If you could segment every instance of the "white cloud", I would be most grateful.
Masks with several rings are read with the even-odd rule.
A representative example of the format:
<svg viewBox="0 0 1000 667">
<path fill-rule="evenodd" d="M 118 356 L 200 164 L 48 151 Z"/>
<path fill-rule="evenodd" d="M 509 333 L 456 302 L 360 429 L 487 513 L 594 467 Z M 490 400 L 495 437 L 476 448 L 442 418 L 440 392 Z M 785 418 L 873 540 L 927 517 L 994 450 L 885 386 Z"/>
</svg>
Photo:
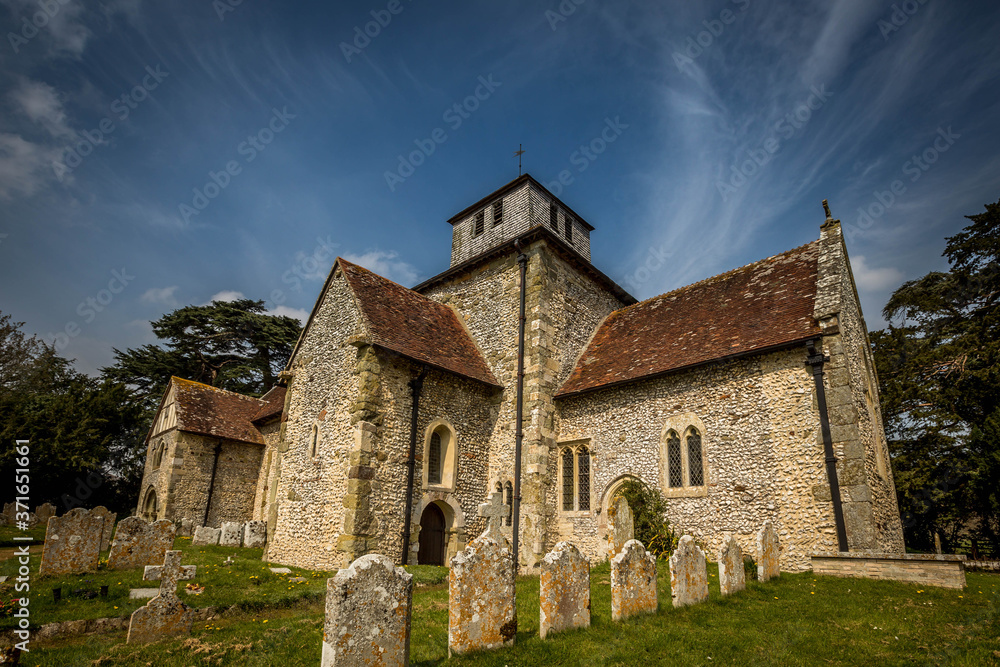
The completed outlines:
<svg viewBox="0 0 1000 667">
<path fill-rule="evenodd" d="M 856 284 L 861 291 L 878 291 L 897 288 L 903 282 L 903 273 L 897 269 L 890 267 L 878 268 L 868 266 L 865 256 L 859 255 L 852 258 L 851 262 Z"/>
<path fill-rule="evenodd" d="M 298 320 L 303 326 L 309 318 L 309 312 L 304 309 L 298 309 L 285 306 L 278 306 L 269 312 L 270 315 L 279 316 L 287 316 Z"/>
<path fill-rule="evenodd" d="M 18 26 L 22 25 L 25 17 L 30 24 L 34 15 L 38 13 L 48 17 L 48 22 L 38 30 L 38 35 L 49 44 L 50 51 L 49 55 L 68 55 L 74 57 L 80 57 L 85 49 L 88 40 L 92 33 L 82 22 L 81 17 L 85 10 L 83 3 L 75 0 L 61 0 L 45 4 L 55 9 L 54 13 L 44 12 L 36 0 L 0 0 L 13 14 Z M 30 48 L 22 44 L 21 49 Z"/>
<path fill-rule="evenodd" d="M 213 302 L 217 301 L 222 302 L 230 302 L 245 298 L 244 294 L 241 292 L 233 290 L 224 290 L 217 293 L 210 298 L 208 302 Z"/>
<path fill-rule="evenodd" d="M 161 304 L 175 307 L 178 303 L 174 295 L 179 286 L 175 286 L 148 289 L 140 298 L 141 302 L 148 303 Z"/>
<path fill-rule="evenodd" d="M 0 133 L 0 199 L 10 199 L 15 192 L 30 196 L 40 189 L 43 185 L 55 176 L 52 164 L 61 157 L 62 150 L 52 147 L 48 147 L 28 141 L 16 134 Z"/>
<path fill-rule="evenodd" d="M 67 125 L 65 112 L 57 91 L 51 86 L 43 82 L 24 79 L 16 89 L 10 93 L 10 98 L 31 121 L 42 126 L 54 137 L 75 137 L 76 133 Z"/>
<path fill-rule="evenodd" d="M 368 269 L 382 276 L 408 287 L 416 283 L 419 275 L 415 268 L 407 262 L 398 259 L 398 252 L 394 251 L 371 250 L 359 255 L 345 254 L 344 259 Z"/>
</svg>

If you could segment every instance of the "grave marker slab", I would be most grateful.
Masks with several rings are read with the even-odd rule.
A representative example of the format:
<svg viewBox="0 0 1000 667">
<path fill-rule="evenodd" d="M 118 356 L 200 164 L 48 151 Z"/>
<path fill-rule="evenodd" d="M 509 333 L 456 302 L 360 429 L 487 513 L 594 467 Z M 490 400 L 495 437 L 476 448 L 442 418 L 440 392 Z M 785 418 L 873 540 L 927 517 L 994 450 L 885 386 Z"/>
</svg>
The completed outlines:
<svg viewBox="0 0 1000 667">
<path fill-rule="evenodd" d="M 719 551 L 718 561 L 720 591 L 722 595 L 729 595 L 745 589 L 745 571 L 742 551 L 734 536 L 726 534 Z"/>
<path fill-rule="evenodd" d="M 685 535 L 680 540 L 678 546 L 669 560 L 672 604 L 675 608 L 704 602 L 708 600 L 707 565 L 704 553 L 691 536 Z"/>
<path fill-rule="evenodd" d="M 57 514 L 57 508 L 50 503 L 45 503 L 36 507 L 35 514 L 41 524 L 47 524 L 48 519 Z"/>
<path fill-rule="evenodd" d="M 167 520 L 160 520 L 154 523 L 148 523 L 139 517 L 128 517 L 118 524 L 108 559 L 108 569 L 132 569 L 163 562 L 165 554 L 173 545 L 176 529 L 173 523 Z"/>
<path fill-rule="evenodd" d="M 195 529 L 192 544 L 196 546 L 217 545 L 220 539 L 221 529 L 206 526 L 202 526 Z"/>
<path fill-rule="evenodd" d="M 250 548 L 262 548 L 266 545 L 267 539 L 267 521 L 250 521 L 245 524 L 243 540 L 243 546 Z"/>
<path fill-rule="evenodd" d="M 759 581 L 764 582 L 780 576 L 779 541 L 777 533 L 770 521 L 766 521 L 764 525 L 758 533 L 756 540 L 758 577 Z"/>
<path fill-rule="evenodd" d="M 182 552 L 171 550 L 166 553 L 162 566 L 145 566 L 143 579 L 147 581 L 160 580 L 159 594 L 143 607 L 134 611 L 131 617 L 126 643 L 149 643 L 177 635 L 190 634 L 194 615 L 193 611 L 180 601 L 176 594 L 177 581 L 194 579 L 196 566 L 181 566 Z"/>
<path fill-rule="evenodd" d="M 656 583 L 656 559 L 651 553 L 647 552 L 643 544 L 634 539 L 627 542 L 611 562 L 612 614 L 612 621 L 621 620 L 642 613 L 656 613 L 658 602 Z"/>
<path fill-rule="evenodd" d="M 156 597 L 159 593 L 159 588 L 139 588 L 135 589 L 130 589 L 129 599 L 150 599 Z"/>
<path fill-rule="evenodd" d="M 624 496 L 618 496 L 609 508 L 608 513 L 608 559 L 612 559 L 620 553 L 625 544 L 634 538 L 634 517 L 628 502 Z"/>
<path fill-rule="evenodd" d="M 100 550 L 105 551 L 109 550 L 115 525 L 117 514 L 110 512 L 105 506 L 98 506 L 89 511 L 92 515 L 101 517 L 104 521 L 100 544 Z"/>
<path fill-rule="evenodd" d="M 49 519 L 39 572 L 43 575 L 56 575 L 73 573 L 96 572 L 98 567 L 104 518 L 82 508 L 74 508 L 61 517 L 53 517 Z"/>
<path fill-rule="evenodd" d="M 243 524 L 236 522 L 223 522 L 219 542 L 219 546 L 238 547 L 242 546 L 242 542 Z"/>
<path fill-rule="evenodd" d="M 410 632 L 412 592 L 412 576 L 385 556 L 378 554 L 369 554 L 359 558 L 327 581 L 326 613 L 322 651 L 322 667 L 331 667 L 347 665 L 379 665 L 404 667 L 409 664 Z"/>
<path fill-rule="evenodd" d="M 176 536 L 181 537 L 192 537 L 194 532 L 194 520 L 187 518 L 182 518 L 178 523 Z"/>
<path fill-rule="evenodd" d="M 590 569 L 589 562 L 574 545 L 568 542 L 560 542 L 544 558 L 541 564 L 540 587 L 540 636 L 544 640 L 548 633 L 590 626 Z"/>
</svg>

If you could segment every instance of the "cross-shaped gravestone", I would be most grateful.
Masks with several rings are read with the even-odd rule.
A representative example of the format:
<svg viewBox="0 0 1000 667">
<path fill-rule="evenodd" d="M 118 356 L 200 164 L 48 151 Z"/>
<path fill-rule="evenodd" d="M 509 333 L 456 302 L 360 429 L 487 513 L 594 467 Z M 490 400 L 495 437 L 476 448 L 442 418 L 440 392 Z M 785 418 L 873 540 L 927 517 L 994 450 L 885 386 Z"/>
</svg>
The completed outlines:
<svg viewBox="0 0 1000 667">
<path fill-rule="evenodd" d="M 196 566 L 184 566 L 180 564 L 183 552 L 171 550 L 166 552 L 163 566 L 145 566 L 143 579 L 147 581 L 161 580 L 159 592 L 160 597 L 176 597 L 176 589 L 178 580 L 189 580 L 194 578 L 196 573 Z"/>
<path fill-rule="evenodd" d="M 502 536 L 501 527 L 503 522 L 510 513 L 510 509 L 503 501 L 503 494 L 499 491 L 495 491 L 490 496 L 489 501 L 478 506 L 478 512 L 480 516 L 487 518 L 488 524 L 486 535 L 495 538 Z"/>
</svg>

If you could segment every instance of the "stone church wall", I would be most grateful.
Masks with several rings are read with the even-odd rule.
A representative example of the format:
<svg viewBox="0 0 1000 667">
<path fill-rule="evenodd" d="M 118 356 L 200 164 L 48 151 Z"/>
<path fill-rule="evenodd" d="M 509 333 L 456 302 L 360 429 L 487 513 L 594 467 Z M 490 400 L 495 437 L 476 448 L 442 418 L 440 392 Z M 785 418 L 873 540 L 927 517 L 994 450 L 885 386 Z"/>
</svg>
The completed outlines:
<svg viewBox="0 0 1000 667">
<path fill-rule="evenodd" d="M 557 513 L 552 540 L 573 540 L 592 558 L 603 558 L 608 493 L 624 475 L 634 477 L 655 488 L 663 488 L 662 469 L 667 464 L 661 450 L 664 428 L 668 422 L 690 420 L 690 414 L 703 424 L 703 449 L 707 464 L 706 488 L 698 495 L 669 498 L 669 518 L 677 533 L 690 533 L 714 552 L 720 546 L 722 533 L 733 532 L 745 553 L 753 553 L 754 535 L 766 519 L 773 521 L 782 541 L 781 567 L 788 570 L 808 570 L 810 554 L 836 544 L 831 503 L 816 499 L 813 487 L 827 483 L 813 380 L 805 365 L 804 347 L 705 367 L 688 372 L 638 382 L 559 400 L 559 443 L 589 442 L 592 457 L 591 512 Z M 548 499 L 549 507 L 560 508 L 558 485 L 552 484 Z M 556 455 L 548 473 L 557 479 Z"/>
</svg>

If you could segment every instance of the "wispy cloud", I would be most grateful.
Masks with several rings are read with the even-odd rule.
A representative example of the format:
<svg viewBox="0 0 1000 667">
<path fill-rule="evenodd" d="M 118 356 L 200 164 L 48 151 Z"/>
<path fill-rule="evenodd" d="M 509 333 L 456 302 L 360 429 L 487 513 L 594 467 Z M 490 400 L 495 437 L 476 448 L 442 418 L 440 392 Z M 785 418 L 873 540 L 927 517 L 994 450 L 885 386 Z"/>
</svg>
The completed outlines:
<svg viewBox="0 0 1000 667">
<path fill-rule="evenodd" d="M 411 264 L 399 258 L 399 253 L 395 251 L 376 250 L 368 251 L 362 254 L 345 254 L 344 259 L 364 267 L 376 273 L 405 286 L 411 286 L 418 281 L 419 273 Z"/>
<path fill-rule="evenodd" d="M 174 297 L 178 287 L 177 285 L 161 288 L 150 288 L 140 297 L 140 301 L 144 303 L 159 304 L 174 307 L 178 305 L 178 300 Z"/>
</svg>

